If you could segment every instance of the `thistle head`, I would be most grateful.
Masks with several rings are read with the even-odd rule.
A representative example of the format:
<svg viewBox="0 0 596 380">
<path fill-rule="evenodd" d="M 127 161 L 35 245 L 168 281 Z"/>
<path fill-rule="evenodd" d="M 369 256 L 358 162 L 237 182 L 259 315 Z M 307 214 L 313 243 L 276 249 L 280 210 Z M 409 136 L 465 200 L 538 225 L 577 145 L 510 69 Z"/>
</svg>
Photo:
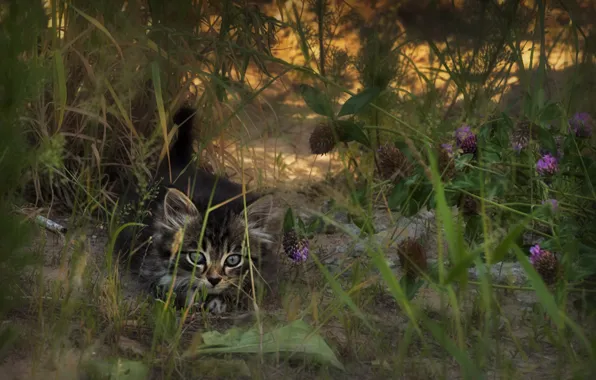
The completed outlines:
<svg viewBox="0 0 596 380">
<path fill-rule="evenodd" d="M 531 252 L 530 260 L 535 269 L 547 285 L 555 284 L 559 277 L 561 268 L 555 255 L 550 251 L 542 249 L 538 244 L 530 248 L 530 254 Z"/>
<path fill-rule="evenodd" d="M 540 158 L 536 164 L 536 168 L 537 172 L 541 175 L 551 175 L 555 174 L 558 170 L 558 162 L 556 158 L 549 153 L 547 153 Z"/>
<path fill-rule="evenodd" d="M 307 260 L 309 252 L 309 239 L 299 237 L 297 233 L 293 230 L 292 230 L 285 233 L 284 234 L 282 243 L 285 254 L 294 262 L 297 263 L 303 262 Z"/>
<path fill-rule="evenodd" d="M 464 154 L 475 154 L 477 147 L 477 139 L 475 134 L 471 130 L 470 126 L 464 125 L 456 130 L 455 134 L 456 140 L 456 144 L 458 148 L 462 149 Z"/>
<path fill-rule="evenodd" d="M 331 152 L 335 148 L 336 142 L 336 132 L 332 123 L 321 123 L 314 128 L 309 139 L 310 148 L 312 153 L 319 155 L 324 155 Z"/>
<path fill-rule="evenodd" d="M 591 136 L 593 127 L 593 121 L 589 113 L 583 112 L 578 112 L 572 116 L 569 120 L 570 127 L 570 131 L 574 133 L 576 137 L 586 138 Z"/>
<path fill-rule="evenodd" d="M 549 204 L 552 209 L 552 210 L 556 212 L 558 208 L 558 201 L 555 199 L 548 199 L 542 201 L 542 205 L 544 205 Z"/>
</svg>

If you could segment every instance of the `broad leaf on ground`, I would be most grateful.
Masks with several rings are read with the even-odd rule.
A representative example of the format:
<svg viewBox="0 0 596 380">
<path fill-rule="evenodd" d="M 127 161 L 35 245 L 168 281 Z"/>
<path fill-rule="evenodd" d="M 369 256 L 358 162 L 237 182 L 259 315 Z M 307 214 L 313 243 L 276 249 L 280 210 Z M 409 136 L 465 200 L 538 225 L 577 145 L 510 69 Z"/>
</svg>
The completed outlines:
<svg viewBox="0 0 596 380">
<path fill-rule="evenodd" d="M 299 353 L 311 356 L 322 362 L 328 363 L 340 369 L 345 369 L 332 350 L 321 336 L 315 332 L 308 324 L 301 320 L 296 320 L 286 325 L 260 335 L 256 325 L 245 332 L 238 328 L 233 328 L 223 333 L 216 331 L 210 331 L 202 334 L 203 344 L 192 352 L 187 352 L 184 356 L 192 356 L 200 354 L 215 353 L 275 353 L 280 352 Z"/>
</svg>

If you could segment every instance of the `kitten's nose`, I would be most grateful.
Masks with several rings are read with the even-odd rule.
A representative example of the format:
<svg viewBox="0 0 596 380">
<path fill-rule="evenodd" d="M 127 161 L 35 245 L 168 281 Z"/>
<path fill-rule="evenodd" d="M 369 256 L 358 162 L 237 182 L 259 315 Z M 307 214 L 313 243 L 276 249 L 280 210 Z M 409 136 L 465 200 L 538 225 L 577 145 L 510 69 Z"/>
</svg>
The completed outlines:
<svg viewBox="0 0 596 380">
<path fill-rule="evenodd" d="M 214 287 L 221 282 L 222 278 L 220 277 L 208 277 L 207 279 L 212 285 Z"/>
</svg>

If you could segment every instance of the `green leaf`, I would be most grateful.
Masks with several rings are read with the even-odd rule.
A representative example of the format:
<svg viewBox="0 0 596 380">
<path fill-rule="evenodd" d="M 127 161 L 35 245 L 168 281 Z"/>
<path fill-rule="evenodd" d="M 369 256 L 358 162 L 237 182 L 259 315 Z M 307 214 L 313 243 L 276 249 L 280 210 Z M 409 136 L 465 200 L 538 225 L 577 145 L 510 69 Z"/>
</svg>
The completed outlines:
<svg viewBox="0 0 596 380">
<path fill-rule="evenodd" d="M 310 222 L 306 228 L 306 231 L 308 235 L 312 235 L 319 231 L 321 231 L 323 227 L 324 221 L 318 216 L 313 219 Z"/>
<path fill-rule="evenodd" d="M 468 217 L 465 226 L 465 230 L 464 234 L 466 238 L 466 240 L 472 242 L 476 242 L 478 237 L 481 237 L 483 228 L 482 217 L 481 215 L 473 215 Z"/>
<path fill-rule="evenodd" d="M 297 218 L 299 231 L 302 233 L 306 233 L 307 231 L 306 225 L 305 224 L 302 219 L 298 216 Z"/>
<path fill-rule="evenodd" d="M 405 181 L 399 181 L 394 187 L 391 193 L 388 198 L 388 207 L 393 210 L 398 208 L 406 199 L 408 195 L 408 190 Z"/>
<path fill-rule="evenodd" d="M 400 207 L 400 213 L 405 217 L 412 217 L 418 213 L 422 207 L 422 204 L 417 200 L 413 198 L 410 198 L 407 202 Z"/>
<path fill-rule="evenodd" d="M 322 337 L 317 333 L 305 322 L 301 320 L 295 320 L 289 324 L 261 334 L 256 326 L 244 331 L 238 328 L 233 328 L 223 333 L 216 331 L 205 332 L 201 336 L 205 343 L 192 351 L 187 351 L 183 356 L 193 356 L 210 353 L 277 353 L 282 352 L 299 353 L 311 356 L 322 362 L 330 364 L 340 369 L 344 369 L 343 365 L 337 358 L 335 354 Z"/>
<path fill-rule="evenodd" d="M 336 124 L 338 129 L 340 141 L 344 142 L 348 142 L 355 141 L 369 148 L 371 147 L 370 142 L 367 136 L 363 130 L 360 125 L 352 121 L 344 120 L 340 120 L 336 122 Z"/>
<path fill-rule="evenodd" d="M 478 182 L 477 175 L 472 175 L 476 173 L 466 173 L 466 174 L 457 179 L 452 182 L 450 188 L 454 190 L 478 190 L 479 186 Z"/>
<path fill-rule="evenodd" d="M 405 295 L 407 300 L 410 301 L 414 298 L 422 286 L 426 282 L 422 279 L 417 279 L 413 281 L 408 278 L 408 276 L 403 276 L 400 280 L 400 285 L 404 290 Z"/>
<path fill-rule="evenodd" d="M 443 286 L 451 283 L 454 281 L 461 281 L 464 277 L 468 275 L 468 270 L 472 265 L 477 257 L 483 252 L 483 247 L 480 247 L 475 250 L 461 259 L 452 267 L 443 281 Z"/>
<path fill-rule="evenodd" d="M 509 250 L 515 243 L 524 231 L 528 222 L 532 216 L 528 215 L 519 223 L 512 228 L 509 232 L 501 241 L 497 246 L 491 256 L 487 260 L 489 264 L 495 264 L 503 260 L 507 254 Z"/>
<path fill-rule="evenodd" d="M 447 202 L 443 184 L 440 177 L 437 160 L 432 150 L 428 149 L 428 154 L 430 158 L 432 180 L 434 188 L 437 207 L 437 215 L 440 219 L 441 223 L 444 228 L 446 237 L 450 248 L 449 252 L 453 263 L 457 263 L 460 261 L 460 257 L 464 257 L 467 255 L 467 251 L 463 241 L 463 236 L 459 234 L 458 227 L 455 223 L 453 217 L 451 210 Z"/>
<path fill-rule="evenodd" d="M 552 134 L 551 132 L 543 128 L 539 127 L 538 126 L 539 138 L 539 139 L 541 146 L 549 151 L 553 154 L 556 154 L 557 150 L 557 148 L 556 143 Z"/>
<path fill-rule="evenodd" d="M 487 150 L 483 152 L 482 157 L 484 162 L 489 164 L 494 163 L 500 162 L 501 161 L 501 157 L 499 153 L 500 152 Z"/>
<path fill-rule="evenodd" d="M 293 213 L 292 207 L 288 207 L 284 217 L 283 227 L 283 231 L 286 232 L 293 230 L 295 226 L 295 219 Z"/>
<path fill-rule="evenodd" d="M 556 103 L 548 103 L 542 110 L 540 116 L 540 121 L 543 123 L 547 123 L 559 118 L 561 114 L 559 107 Z"/>
<path fill-rule="evenodd" d="M 300 13 L 295 3 L 292 3 L 292 7 L 295 19 L 296 19 L 296 28 L 298 33 L 300 46 L 301 51 L 304 57 L 306 62 L 310 62 L 310 56 L 309 51 L 306 34 L 302 25 L 300 17 Z"/>
<path fill-rule="evenodd" d="M 424 205 L 433 189 L 431 184 L 425 183 L 419 183 L 421 184 L 411 186 L 410 191 L 411 195 L 409 200 L 406 200 L 407 204 L 403 205 L 401 211 L 403 216 L 407 217 L 411 217 L 417 214 Z"/>
<path fill-rule="evenodd" d="M 337 117 L 348 115 L 352 115 L 358 113 L 362 109 L 373 101 L 380 94 L 381 90 L 376 87 L 371 87 L 364 90 L 348 99 L 343 105 Z"/>
<path fill-rule="evenodd" d="M 474 155 L 470 153 L 466 154 L 463 154 L 456 159 L 455 161 L 455 165 L 457 170 L 462 170 L 465 166 L 471 162 L 474 157 Z"/>
<path fill-rule="evenodd" d="M 305 102 L 313 112 L 333 119 L 334 115 L 333 108 L 329 99 L 325 93 L 318 89 L 309 85 L 301 84 L 300 87 L 301 94 Z"/>
</svg>

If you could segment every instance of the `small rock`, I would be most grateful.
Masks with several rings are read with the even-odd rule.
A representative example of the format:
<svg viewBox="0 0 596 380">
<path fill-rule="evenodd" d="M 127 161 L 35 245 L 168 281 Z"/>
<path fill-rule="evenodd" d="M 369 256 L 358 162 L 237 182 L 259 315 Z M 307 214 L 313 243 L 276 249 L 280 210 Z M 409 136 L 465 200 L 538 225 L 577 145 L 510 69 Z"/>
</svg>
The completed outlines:
<svg viewBox="0 0 596 380">
<path fill-rule="evenodd" d="M 333 219 L 337 222 L 342 224 L 346 224 L 350 223 L 350 221 L 347 212 L 342 211 L 338 211 L 333 214 Z"/>
<path fill-rule="evenodd" d="M 338 245 L 335 249 L 335 253 L 343 254 L 344 253 L 347 251 L 347 247 L 343 245 Z"/>
<path fill-rule="evenodd" d="M 338 264 L 340 260 L 338 257 L 334 256 L 332 256 L 325 258 L 323 261 L 324 264 L 329 265 L 336 265 Z"/>
<path fill-rule="evenodd" d="M 394 259 L 390 258 L 388 258 L 387 257 L 386 262 L 389 267 L 389 268 L 393 269 L 397 268 L 397 264 Z"/>
<path fill-rule="evenodd" d="M 537 244 L 541 244 L 545 239 L 545 237 L 541 235 L 534 233 L 531 231 L 526 231 L 522 236 L 522 244 L 525 246 L 532 246 Z"/>
<path fill-rule="evenodd" d="M 527 278 L 525 272 L 519 263 L 502 262 L 491 266 L 490 271 L 491 278 L 495 283 L 502 284 L 508 284 L 521 285 L 527 282 Z M 474 279 L 479 279 L 479 274 L 478 269 L 475 267 L 468 270 L 470 276 Z"/>
<path fill-rule="evenodd" d="M 127 336 L 120 336 L 118 340 L 118 348 L 124 353 L 131 353 L 138 356 L 144 356 L 145 350 L 139 342 L 126 337 Z"/>
<path fill-rule="evenodd" d="M 358 236 L 359 235 L 361 231 L 359 227 L 352 223 L 348 223 L 343 225 L 344 228 L 349 234 Z"/>
<path fill-rule="evenodd" d="M 519 302 L 531 311 L 531 307 L 538 302 L 535 292 L 525 291 L 518 291 L 515 295 L 517 301 Z"/>
</svg>

